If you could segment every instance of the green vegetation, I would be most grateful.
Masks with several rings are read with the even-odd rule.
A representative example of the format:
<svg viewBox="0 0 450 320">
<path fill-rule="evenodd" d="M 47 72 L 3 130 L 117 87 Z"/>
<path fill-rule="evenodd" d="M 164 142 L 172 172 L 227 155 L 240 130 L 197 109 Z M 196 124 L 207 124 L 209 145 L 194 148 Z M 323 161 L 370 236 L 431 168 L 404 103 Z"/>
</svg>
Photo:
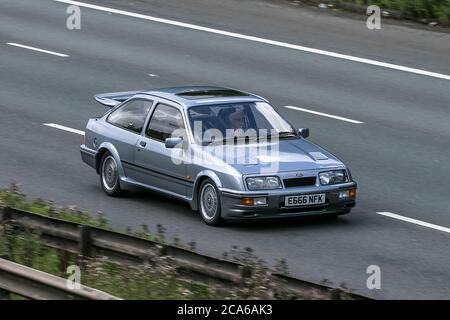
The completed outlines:
<svg viewBox="0 0 450 320">
<path fill-rule="evenodd" d="M 413 19 L 427 19 L 435 21 L 443 25 L 450 25 L 450 0 L 340 0 L 336 2 L 351 2 L 363 5 L 378 5 L 383 9 L 398 10 L 404 18 Z"/>
<path fill-rule="evenodd" d="M 43 245 L 38 234 L 30 230 L 18 230 L 4 224 L 0 229 L 0 256 L 12 261 L 64 278 L 68 276 L 66 272 L 68 265 L 79 265 L 82 271 L 82 284 L 104 291 L 124 299 L 214 299 L 225 298 L 226 295 L 219 293 L 204 285 L 183 281 L 178 278 L 176 269 L 169 258 L 161 257 L 155 265 L 145 264 L 139 267 L 118 264 L 104 259 L 83 259 L 74 254 Z"/>
<path fill-rule="evenodd" d="M 272 275 L 273 270 L 268 267 L 254 255 L 251 247 L 241 250 L 234 246 L 230 252 L 224 253 L 225 258 L 250 266 L 253 271 L 241 285 L 228 285 L 218 282 L 205 284 L 182 279 L 177 267 L 170 257 L 160 257 L 149 263 L 136 266 L 119 264 L 103 258 L 88 258 L 44 245 L 38 232 L 4 223 L 0 225 L 0 257 L 64 278 L 68 276 L 66 272 L 68 266 L 77 265 L 82 269 L 81 281 L 84 285 L 98 289 L 124 299 L 270 299 L 322 299 L 330 298 L 309 292 L 301 295 L 286 290 L 280 281 Z M 28 201 L 16 185 L 12 184 L 9 189 L 0 190 L 0 206 L 7 206 L 82 224 L 86 224 L 98 227 L 109 228 L 108 223 L 102 214 L 93 215 L 73 207 L 69 208 L 59 207 L 48 201 L 40 200 Z M 157 235 L 150 235 L 148 227 L 144 225 L 142 231 L 134 232 L 133 235 L 154 240 L 165 241 L 165 228 L 161 225 L 157 225 Z M 275 270 L 280 273 L 287 273 L 287 265 L 282 260 Z M 189 243 L 190 250 L 195 250 L 195 243 Z M 180 239 L 174 238 L 174 244 L 179 245 Z M 20 299 L 21 297 L 10 295 L 10 299 Z"/>
<path fill-rule="evenodd" d="M 105 258 L 84 258 L 74 254 L 44 245 L 40 240 L 40 235 L 34 231 L 15 227 L 5 224 L 0 226 L 0 257 L 64 278 L 68 276 L 66 272 L 68 266 L 77 265 L 82 269 L 81 281 L 84 285 L 104 291 L 123 299 L 144 300 L 156 299 L 173 300 L 184 299 L 201 300 L 219 299 L 324 299 L 318 294 L 306 293 L 302 295 L 295 294 L 283 288 L 280 284 L 272 275 L 272 271 L 253 257 L 249 249 L 239 254 L 241 261 L 245 261 L 253 267 L 254 273 L 241 285 L 230 286 L 218 282 L 206 284 L 194 282 L 181 278 L 176 266 L 170 257 L 159 257 L 156 261 L 138 266 L 120 264 L 110 261 Z M 20 299 L 21 297 L 13 295 L 9 299 Z"/>
<path fill-rule="evenodd" d="M 73 206 L 67 208 L 56 206 L 53 202 L 40 199 L 36 199 L 30 202 L 26 200 L 26 196 L 22 193 L 17 185 L 13 182 L 8 189 L 0 189 L 0 205 L 23 210 L 71 222 L 78 223 L 103 228 L 108 228 L 108 223 L 103 214 L 99 212 L 94 216 L 88 212 L 82 211 Z"/>
<path fill-rule="evenodd" d="M 102 212 L 98 212 L 95 214 L 81 210 L 75 206 L 64 207 L 62 206 L 58 206 L 51 201 L 44 200 L 39 198 L 29 201 L 15 182 L 12 182 L 8 189 L 0 189 L 0 206 L 5 206 L 22 210 L 70 222 L 111 230 L 109 223 Z M 156 227 L 156 234 L 151 235 L 147 225 L 142 225 L 140 230 L 132 230 L 128 228 L 125 230 L 113 230 L 119 232 L 124 232 L 127 234 L 146 239 L 165 243 L 165 228 L 159 224 Z M 195 249 L 195 243 L 190 243 L 188 244 L 191 249 Z M 176 243 L 180 239 L 173 239 Z"/>
</svg>

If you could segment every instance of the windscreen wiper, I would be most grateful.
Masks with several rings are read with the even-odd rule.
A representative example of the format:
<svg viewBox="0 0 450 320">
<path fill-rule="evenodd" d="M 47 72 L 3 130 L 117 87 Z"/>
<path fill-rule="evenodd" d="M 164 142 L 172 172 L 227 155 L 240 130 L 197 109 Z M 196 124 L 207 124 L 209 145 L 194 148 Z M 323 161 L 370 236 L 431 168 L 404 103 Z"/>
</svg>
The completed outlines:
<svg viewBox="0 0 450 320">
<path fill-rule="evenodd" d="M 275 137 L 279 136 L 278 137 L 280 138 L 293 137 L 297 136 L 297 134 L 291 131 L 286 131 L 282 132 L 278 132 L 277 134 L 274 134 L 269 136 L 270 138 Z"/>
</svg>

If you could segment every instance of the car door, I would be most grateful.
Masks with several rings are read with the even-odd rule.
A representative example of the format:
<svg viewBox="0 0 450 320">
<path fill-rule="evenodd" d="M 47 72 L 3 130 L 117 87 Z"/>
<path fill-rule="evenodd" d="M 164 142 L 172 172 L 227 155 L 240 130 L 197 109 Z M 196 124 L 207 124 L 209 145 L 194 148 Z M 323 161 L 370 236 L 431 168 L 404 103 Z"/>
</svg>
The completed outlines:
<svg viewBox="0 0 450 320">
<path fill-rule="evenodd" d="M 185 150 L 182 148 L 166 148 L 165 141 L 167 138 L 182 137 L 186 142 L 188 138 L 185 132 L 185 125 L 184 116 L 181 108 L 176 106 L 160 102 L 156 105 L 148 122 L 146 130 L 137 143 L 135 153 L 135 164 L 141 169 L 137 175 L 136 180 L 142 183 L 182 196 L 186 196 L 187 188 L 192 187 L 192 181 L 186 177 L 186 164 L 182 161 Z"/>
<path fill-rule="evenodd" d="M 114 145 L 119 154 L 120 159 L 123 165 L 125 176 L 133 178 L 134 176 L 134 168 L 128 164 L 134 163 L 134 159 L 135 147 L 140 137 L 144 127 L 145 121 L 154 101 L 136 98 L 128 101 L 111 112 L 106 118 L 107 132 L 107 140 Z"/>
</svg>

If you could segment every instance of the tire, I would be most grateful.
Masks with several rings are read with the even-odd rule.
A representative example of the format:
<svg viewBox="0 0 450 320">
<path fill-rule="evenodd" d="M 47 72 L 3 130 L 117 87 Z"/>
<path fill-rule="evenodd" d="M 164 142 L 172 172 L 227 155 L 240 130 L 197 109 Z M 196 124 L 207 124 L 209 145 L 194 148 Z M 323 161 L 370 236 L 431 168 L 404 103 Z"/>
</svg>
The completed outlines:
<svg viewBox="0 0 450 320">
<path fill-rule="evenodd" d="M 200 186 L 198 194 L 198 206 L 201 218 L 207 224 L 211 226 L 218 226 L 224 223 L 221 214 L 221 203 L 220 194 L 216 186 L 212 180 L 208 178 L 203 181 Z"/>
<path fill-rule="evenodd" d="M 100 164 L 100 182 L 103 189 L 106 194 L 113 197 L 119 197 L 124 193 L 120 187 L 120 182 L 117 163 L 114 157 L 107 151 L 102 157 Z"/>
</svg>

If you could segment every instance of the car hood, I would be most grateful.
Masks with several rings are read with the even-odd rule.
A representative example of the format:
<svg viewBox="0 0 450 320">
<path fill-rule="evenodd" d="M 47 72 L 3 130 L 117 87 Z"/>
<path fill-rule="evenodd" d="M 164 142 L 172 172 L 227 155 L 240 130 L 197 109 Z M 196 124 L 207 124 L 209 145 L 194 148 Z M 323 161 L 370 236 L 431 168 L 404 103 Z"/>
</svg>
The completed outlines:
<svg viewBox="0 0 450 320">
<path fill-rule="evenodd" d="M 243 174 L 254 174 L 301 170 L 311 170 L 328 168 L 343 167 L 343 163 L 330 153 L 318 146 L 304 139 L 283 139 L 277 142 L 253 143 L 239 143 L 231 145 L 221 145 L 207 146 L 203 147 L 203 152 L 208 154 L 208 158 L 221 163 L 226 166 L 230 166 Z"/>
</svg>

